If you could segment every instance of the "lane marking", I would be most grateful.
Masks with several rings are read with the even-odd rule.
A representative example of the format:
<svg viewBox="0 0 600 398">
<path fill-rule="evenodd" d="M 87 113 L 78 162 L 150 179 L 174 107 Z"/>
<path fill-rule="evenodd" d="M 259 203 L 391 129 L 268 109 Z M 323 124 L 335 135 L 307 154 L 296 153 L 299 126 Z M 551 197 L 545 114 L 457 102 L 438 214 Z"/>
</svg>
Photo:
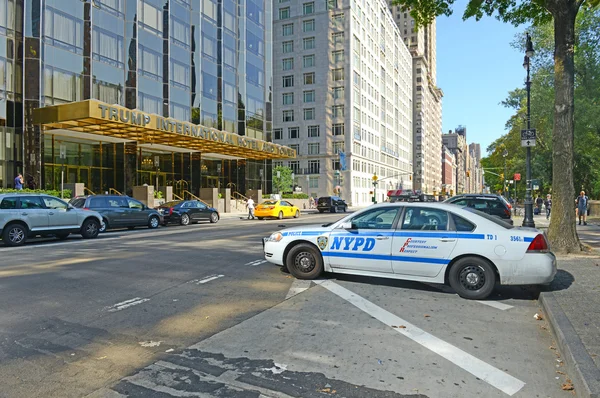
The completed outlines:
<svg viewBox="0 0 600 398">
<path fill-rule="evenodd" d="M 478 300 L 472 300 L 478 303 L 482 304 L 501 310 L 505 311 L 515 307 L 513 306 L 496 301 Z M 427 283 L 423 283 L 428 286 L 441 291 L 458 296 L 454 290 L 450 286 L 444 285 L 435 284 Z"/>
<path fill-rule="evenodd" d="M 510 396 L 521 390 L 525 386 L 524 382 L 500 370 L 454 346 L 428 333 L 407 321 L 393 314 L 332 281 L 315 280 L 315 282 L 386 325 L 394 330 L 444 358 Z M 407 328 L 391 328 L 398 325 L 403 325 Z"/>
<path fill-rule="evenodd" d="M 257 266 L 259 265 L 267 262 L 267 260 L 261 259 L 259 259 L 245 264 L 245 265 L 250 266 Z"/>
<path fill-rule="evenodd" d="M 145 302 L 151 300 L 148 298 L 142 298 L 136 297 L 136 298 L 124 301 L 105 308 L 106 311 L 110 312 L 114 312 L 122 310 Z"/>
<path fill-rule="evenodd" d="M 201 279 L 195 279 L 188 282 L 189 283 L 193 283 L 197 285 L 204 284 L 208 282 L 212 281 L 219 278 L 224 277 L 224 275 L 211 275 Z"/>
<path fill-rule="evenodd" d="M 292 284 L 285 298 L 285 300 L 287 300 L 297 295 L 310 288 L 311 284 L 311 280 L 302 280 L 296 279 Z"/>
</svg>

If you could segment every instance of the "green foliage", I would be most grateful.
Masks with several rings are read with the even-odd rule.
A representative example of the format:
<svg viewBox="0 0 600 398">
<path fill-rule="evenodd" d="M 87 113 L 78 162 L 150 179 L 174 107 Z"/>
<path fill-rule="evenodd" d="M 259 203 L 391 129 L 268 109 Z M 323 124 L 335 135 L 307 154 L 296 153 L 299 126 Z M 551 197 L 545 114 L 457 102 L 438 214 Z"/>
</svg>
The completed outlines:
<svg viewBox="0 0 600 398">
<path fill-rule="evenodd" d="M 304 193 L 295 193 L 291 194 L 287 193 L 281 195 L 282 199 L 307 199 L 309 198 L 308 194 Z"/>
<path fill-rule="evenodd" d="M 269 194 L 263 194 L 262 197 L 264 199 L 270 199 L 271 197 L 271 195 Z"/>
<path fill-rule="evenodd" d="M 278 193 L 280 192 L 291 191 L 293 183 L 292 176 L 292 170 L 288 167 L 278 166 L 273 168 L 272 176 L 273 186 L 273 191 Z M 278 178 L 277 174 L 279 172 L 280 176 Z"/>
<path fill-rule="evenodd" d="M 163 195 L 162 191 L 158 190 L 154 191 L 154 198 L 157 199 L 163 199 Z"/>
<path fill-rule="evenodd" d="M 28 193 L 45 194 L 53 196 L 60 198 L 61 196 L 61 190 L 43 190 L 35 189 L 37 190 L 25 189 L 21 190 L 9 189 L 0 189 L 0 194 L 13 193 Z M 69 190 L 63 190 L 63 197 L 67 199 L 71 198 L 72 192 Z"/>
</svg>

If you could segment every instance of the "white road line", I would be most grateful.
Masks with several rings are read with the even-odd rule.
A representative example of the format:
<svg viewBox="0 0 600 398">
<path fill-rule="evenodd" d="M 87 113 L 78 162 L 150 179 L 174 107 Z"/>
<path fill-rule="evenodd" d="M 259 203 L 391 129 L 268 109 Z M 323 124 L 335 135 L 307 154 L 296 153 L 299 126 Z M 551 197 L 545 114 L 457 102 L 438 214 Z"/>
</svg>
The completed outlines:
<svg viewBox="0 0 600 398">
<path fill-rule="evenodd" d="M 224 275 L 211 275 L 201 279 L 196 279 L 189 282 L 189 283 L 193 283 L 198 285 L 200 284 L 204 284 L 206 283 L 222 277 L 224 277 Z"/>
<path fill-rule="evenodd" d="M 109 312 L 114 312 L 122 310 L 145 302 L 151 300 L 147 298 L 143 298 L 136 297 L 136 298 L 124 301 L 125 302 L 118 303 L 113 305 L 109 307 L 105 307 L 105 309 Z"/>
<path fill-rule="evenodd" d="M 292 284 L 286 296 L 285 300 L 287 300 L 292 297 L 310 288 L 311 284 L 311 280 L 300 280 L 296 279 Z"/>
<path fill-rule="evenodd" d="M 508 310 L 515 307 L 496 301 L 492 301 L 476 300 L 474 301 L 503 311 Z M 424 283 L 427 285 L 438 290 L 442 291 L 446 293 L 455 294 L 456 296 L 456 292 L 450 287 L 446 285 L 434 284 L 428 283 Z"/>
<path fill-rule="evenodd" d="M 335 283 L 334 281 L 314 281 L 322 286 L 383 323 L 391 327 L 401 325 L 406 328 L 393 328 L 398 332 L 448 360 L 463 369 L 505 393 L 511 396 L 523 388 L 525 383 L 454 346 L 428 333 L 414 325 Z"/>
<path fill-rule="evenodd" d="M 259 259 L 245 264 L 245 265 L 250 266 L 257 266 L 267 262 L 267 260 L 261 259 Z"/>
</svg>

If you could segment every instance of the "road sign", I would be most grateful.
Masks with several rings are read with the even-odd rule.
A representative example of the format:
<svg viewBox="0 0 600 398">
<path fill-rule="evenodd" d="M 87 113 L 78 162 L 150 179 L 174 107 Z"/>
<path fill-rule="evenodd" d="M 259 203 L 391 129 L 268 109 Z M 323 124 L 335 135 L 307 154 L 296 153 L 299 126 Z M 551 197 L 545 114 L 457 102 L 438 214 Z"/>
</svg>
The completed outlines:
<svg viewBox="0 0 600 398">
<path fill-rule="evenodd" d="M 521 146 L 524 147 L 531 147 L 536 146 L 536 130 L 534 129 L 523 129 L 525 130 L 521 130 Z"/>
<path fill-rule="evenodd" d="M 521 174 L 519 173 L 515 173 L 514 176 L 514 180 L 516 181 L 520 181 L 521 179 Z"/>
</svg>

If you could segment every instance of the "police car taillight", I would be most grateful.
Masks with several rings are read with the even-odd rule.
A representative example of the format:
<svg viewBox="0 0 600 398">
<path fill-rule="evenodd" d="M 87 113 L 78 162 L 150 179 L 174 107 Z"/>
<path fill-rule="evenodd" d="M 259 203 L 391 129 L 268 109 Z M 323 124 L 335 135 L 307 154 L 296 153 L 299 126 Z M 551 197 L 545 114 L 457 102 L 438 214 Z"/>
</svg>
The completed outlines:
<svg viewBox="0 0 600 398">
<path fill-rule="evenodd" d="M 549 250 L 547 242 L 543 234 L 538 234 L 533 240 L 530 244 L 527 250 L 527 252 L 548 252 Z"/>
</svg>

